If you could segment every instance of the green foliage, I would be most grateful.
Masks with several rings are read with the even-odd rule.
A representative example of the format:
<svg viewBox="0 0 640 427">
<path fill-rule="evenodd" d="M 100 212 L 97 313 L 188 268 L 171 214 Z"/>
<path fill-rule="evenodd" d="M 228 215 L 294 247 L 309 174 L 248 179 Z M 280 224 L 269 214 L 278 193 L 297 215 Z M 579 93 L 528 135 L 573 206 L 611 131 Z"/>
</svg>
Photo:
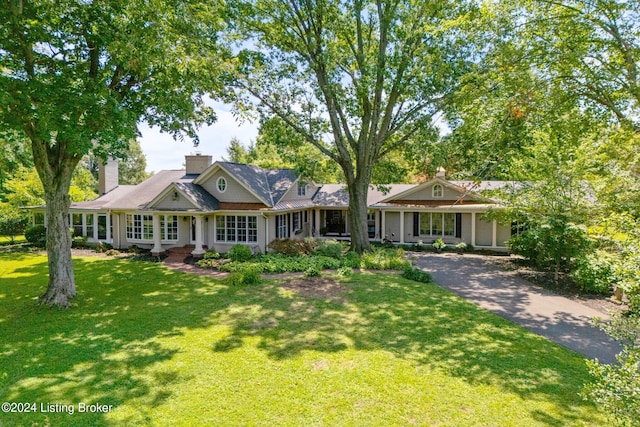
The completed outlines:
<svg viewBox="0 0 640 427">
<path fill-rule="evenodd" d="M 419 269 L 408 266 L 403 270 L 402 277 L 411 280 L 422 283 L 434 283 L 432 277 L 429 273 Z"/>
<path fill-rule="evenodd" d="M 341 243 L 335 240 L 322 239 L 318 241 L 318 245 L 315 249 L 313 253 L 317 255 L 325 256 L 334 258 L 338 259 L 342 258 L 343 254 L 343 248 Z"/>
<path fill-rule="evenodd" d="M 206 260 L 212 260 L 219 259 L 220 257 L 220 255 L 215 249 L 207 251 L 203 256 L 203 259 Z"/>
<path fill-rule="evenodd" d="M 237 244 L 232 247 L 227 256 L 233 261 L 238 262 L 245 262 L 252 258 L 252 254 L 251 250 L 247 245 Z"/>
<path fill-rule="evenodd" d="M 268 247 L 278 253 L 286 255 L 295 256 L 307 255 L 311 253 L 316 244 L 313 239 L 306 239 L 302 240 L 294 239 L 275 239 L 268 244 Z"/>
<path fill-rule="evenodd" d="M 362 254 L 360 260 L 360 267 L 365 269 L 376 270 L 403 270 L 408 266 L 410 266 L 410 262 L 404 258 L 404 250 L 400 248 L 394 249 L 373 248 L 373 250 Z"/>
<path fill-rule="evenodd" d="M 337 273 L 339 276 L 344 277 L 348 277 L 352 276 L 353 272 L 353 270 L 352 268 L 347 266 L 343 266 L 343 267 L 338 268 Z"/>
<path fill-rule="evenodd" d="M 95 248 L 95 252 L 98 253 L 106 253 L 111 250 L 113 250 L 113 246 L 111 244 L 104 242 L 101 241 L 96 244 Z"/>
<path fill-rule="evenodd" d="M 583 290 L 600 294 L 609 295 L 612 293 L 613 287 L 617 285 L 621 279 L 617 273 L 619 267 L 620 261 L 617 257 L 609 252 L 602 250 L 597 250 L 578 259 L 575 267 L 571 274 L 572 277 L 579 286 Z"/>
<path fill-rule="evenodd" d="M 85 236 L 74 236 L 72 239 L 72 247 L 75 248 L 79 249 L 83 249 L 88 247 L 87 242 L 87 237 Z"/>
<path fill-rule="evenodd" d="M 245 265 L 237 271 L 233 272 L 228 276 L 226 280 L 229 284 L 237 286 L 240 285 L 251 285 L 258 284 L 260 280 L 261 271 L 259 267 L 255 265 Z"/>
<path fill-rule="evenodd" d="M 321 270 L 316 266 L 312 266 L 308 268 L 307 268 L 304 273 L 304 276 L 308 278 L 315 277 L 320 277 L 321 275 Z"/>
<path fill-rule="evenodd" d="M 25 213 L 20 211 L 5 203 L 0 202 L 0 235 L 10 237 L 10 242 L 13 244 L 15 237 L 24 233 L 29 222 L 29 218 Z"/>
<path fill-rule="evenodd" d="M 446 248 L 447 246 L 445 242 L 444 242 L 442 238 L 440 238 L 438 239 L 432 243 L 432 247 L 437 250 L 442 250 Z"/>
<path fill-rule="evenodd" d="M 26 229 L 25 233 L 25 237 L 27 241 L 35 246 L 40 247 L 46 247 L 46 228 L 42 225 L 38 225 Z"/>
<path fill-rule="evenodd" d="M 587 362 L 593 381 L 586 386 L 583 392 L 584 397 L 593 401 L 609 415 L 614 425 L 631 427 L 636 425 L 640 417 L 640 313 L 617 313 L 613 315 L 610 322 L 600 322 L 599 326 L 615 339 L 622 343 L 624 349 L 616 356 L 618 364 L 602 364 L 596 360 Z"/>
<path fill-rule="evenodd" d="M 518 235 L 512 237 L 507 243 L 512 252 L 523 256 L 532 261 L 538 266 L 544 268 L 553 268 L 556 272 L 556 281 L 559 270 L 567 270 L 571 268 L 575 260 L 583 255 L 591 248 L 592 244 L 587 234 L 586 227 L 557 219 L 553 219 L 548 222 L 531 228 Z"/>
</svg>

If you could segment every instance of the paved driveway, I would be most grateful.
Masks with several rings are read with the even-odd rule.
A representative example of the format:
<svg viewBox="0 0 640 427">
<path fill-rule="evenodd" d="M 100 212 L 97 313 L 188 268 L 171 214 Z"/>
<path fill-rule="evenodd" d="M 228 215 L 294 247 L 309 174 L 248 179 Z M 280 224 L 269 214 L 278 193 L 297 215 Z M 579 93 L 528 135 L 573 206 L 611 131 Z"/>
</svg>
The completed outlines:
<svg viewBox="0 0 640 427">
<path fill-rule="evenodd" d="M 480 306 L 530 330 L 589 358 L 595 358 L 605 363 L 615 363 L 615 355 L 621 350 L 619 345 L 603 332 L 589 324 L 589 319 L 598 316 L 606 320 L 608 316 L 576 301 L 561 296 L 555 295 L 520 278 L 512 271 L 504 271 L 487 257 L 473 254 L 460 255 L 449 253 L 442 254 L 426 253 L 411 253 L 416 257 L 414 265 L 430 273 L 439 285 Z"/>
</svg>

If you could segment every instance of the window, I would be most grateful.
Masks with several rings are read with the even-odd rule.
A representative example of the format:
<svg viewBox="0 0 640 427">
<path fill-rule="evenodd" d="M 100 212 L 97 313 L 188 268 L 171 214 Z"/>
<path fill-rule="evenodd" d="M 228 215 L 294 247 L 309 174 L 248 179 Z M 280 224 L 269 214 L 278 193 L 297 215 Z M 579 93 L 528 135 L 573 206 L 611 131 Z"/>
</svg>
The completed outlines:
<svg viewBox="0 0 640 427">
<path fill-rule="evenodd" d="M 126 236 L 128 240 L 153 240 L 153 216 L 151 215 L 127 214 L 126 219 Z M 101 215 L 98 219 L 100 224 Z"/>
<path fill-rule="evenodd" d="M 174 215 L 160 215 L 160 222 L 161 240 L 178 241 L 178 217 Z"/>
<path fill-rule="evenodd" d="M 107 218 L 106 214 L 98 214 L 97 220 L 98 232 L 98 239 L 101 240 L 106 240 L 107 238 Z"/>
<path fill-rule="evenodd" d="M 298 196 L 306 196 L 307 188 L 307 183 L 304 181 L 299 181 L 298 183 L 298 187 L 297 192 Z"/>
<path fill-rule="evenodd" d="M 438 184 L 437 184 L 433 186 L 432 191 L 432 196 L 435 198 L 439 198 L 443 197 L 443 189 L 442 185 Z"/>
<path fill-rule="evenodd" d="M 73 230 L 73 235 L 76 236 L 82 236 L 84 235 L 83 230 L 83 214 L 81 213 L 72 213 L 74 214 L 70 214 L 71 218 L 71 227 Z"/>
<path fill-rule="evenodd" d="M 438 237 L 447 236 L 454 236 L 456 232 L 456 213 L 419 213 L 419 234 L 422 236 L 434 236 Z"/>
<path fill-rule="evenodd" d="M 216 241 L 223 242 L 257 242 L 257 216 L 229 215 L 218 215 L 215 217 L 216 233 Z"/>
<path fill-rule="evenodd" d="M 220 192 L 222 192 L 222 193 L 226 191 L 227 185 L 226 179 L 224 177 L 220 177 L 217 181 L 217 187 Z"/>
<path fill-rule="evenodd" d="M 293 228 L 294 232 L 299 230 L 301 229 L 300 222 L 300 212 L 295 212 L 294 211 L 292 221 L 293 219 Z"/>
<path fill-rule="evenodd" d="M 85 215 L 87 216 L 85 218 L 86 222 L 86 226 L 87 232 L 88 237 L 93 238 L 94 236 L 94 214 L 90 213 Z"/>
<path fill-rule="evenodd" d="M 288 238 L 289 236 L 288 230 L 289 230 L 288 223 L 289 225 L 287 213 L 282 215 L 277 215 L 276 218 L 276 238 Z"/>
</svg>

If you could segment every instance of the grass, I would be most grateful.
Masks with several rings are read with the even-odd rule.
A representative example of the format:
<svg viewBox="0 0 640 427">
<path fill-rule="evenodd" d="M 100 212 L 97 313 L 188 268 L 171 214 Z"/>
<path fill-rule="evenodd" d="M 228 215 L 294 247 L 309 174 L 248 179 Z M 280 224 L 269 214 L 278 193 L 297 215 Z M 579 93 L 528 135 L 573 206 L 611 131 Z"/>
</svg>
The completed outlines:
<svg viewBox="0 0 640 427">
<path fill-rule="evenodd" d="M 14 238 L 14 242 L 12 244 L 11 240 L 11 236 L 4 236 L 0 235 L 0 246 L 9 245 L 13 244 L 26 243 L 26 239 L 25 239 L 24 235 L 15 236 Z"/>
<path fill-rule="evenodd" d="M 525 426 L 605 425 L 603 416 L 577 395 L 589 375 L 583 358 L 476 307 L 433 285 L 414 282 L 392 274 L 358 274 L 338 279 L 341 283 L 321 298 L 290 282 L 271 281 L 249 286 L 234 286 L 210 278 L 171 271 L 156 263 L 98 258 L 75 258 L 78 290 L 77 307 L 67 311 L 37 307 L 34 303 L 46 284 L 46 258 L 34 254 L 5 253 L 0 256 L 0 401 L 75 405 L 75 413 L 0 413 L 0 425 L 104 426 L 109 425 L 361 425 Z M 108 413 L 77 413 L 78 402 L 113 405 Z"/>
</svg>

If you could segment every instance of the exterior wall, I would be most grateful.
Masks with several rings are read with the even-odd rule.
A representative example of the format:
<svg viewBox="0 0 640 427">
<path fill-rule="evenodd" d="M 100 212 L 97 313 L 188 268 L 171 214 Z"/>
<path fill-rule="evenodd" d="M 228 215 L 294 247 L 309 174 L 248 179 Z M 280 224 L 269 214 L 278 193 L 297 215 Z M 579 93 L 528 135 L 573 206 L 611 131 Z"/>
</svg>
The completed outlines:
<svg viewBox="0 0 640 427">
<path fill-rule="evenodd" d="M 310 200 L 320 187 L 313 183 L 309 182 L 306 189 L 306 196 L 298 196 L 298 187 L 299 181 L 294 185 L 293 185 L 287 193 L 282 197 L 281 201 L 300 200 Z"/>
<path fill-rule="evenodd" d="M 260 200 L 227 173 L 223 170 L 219 170 L 214 174 L 201 185 L 202 187 L 220 201 L 222 202 L 249 203 L 265 203 L 261 200 Z M 225 178 L 227 185 L 226 190 L 223 192 L 219 191 L 217 184 L 218 178 Z"/>
<path fill-rule="evenodd" d="M 452 189 L 442 184 L 434 183 L 435 184 L 426 187 L 409 195 L 401 197 L 404 200 L 458 200 L 461 195 L 459 192 Z M 434 185 L 442 185 L 443 189 L 443 197 L 433 197 L 432 189 Z M 473 200 L 467 194 L 462 200 Z"/>
<path fill-rule="evenodd" d="M 180 194 L 181 193 L 176 192 L 177 196 L 174 201 L 174 192 L 172 191 L 166 197 L 153 207 L 153 208 L 161 210 L 166 210 L 183 211 L 189 209 L 194 209 L 195 207 L 189 200 Z"/>
<path fill-rule="evenodd" d="M 383 238 L 387 238 L 391 241 L 396 242 L 400 242 L 400 216 L 399 212 L 385 212 L 385 228 L 383 231 Z"/>
<path fill-rule="evenodd" d="M 511 235 L 511 228 L 512 227 L 499 224 L 497 226 L 497 245 L 500 246 L 506 246 L 506 241 L 510 239 Z"/>
<path fill-rule="evenodd" d="M 461 237 L 459 240 L 468 244 L 472 244 L 471 240 L 472 238 L 472 215 L 469 213 L 462 213 L 461 216 L 462 225 L 461 230 Z"/>
<path fill-rule="evenodd" d="M 493 226 L 492 222 L 484 221 L 480 219 L 480 213 L 476 217 L 476 241 L 475 246 L 491 246 L 493 238 L 492 239 Z"/>
</svg>

